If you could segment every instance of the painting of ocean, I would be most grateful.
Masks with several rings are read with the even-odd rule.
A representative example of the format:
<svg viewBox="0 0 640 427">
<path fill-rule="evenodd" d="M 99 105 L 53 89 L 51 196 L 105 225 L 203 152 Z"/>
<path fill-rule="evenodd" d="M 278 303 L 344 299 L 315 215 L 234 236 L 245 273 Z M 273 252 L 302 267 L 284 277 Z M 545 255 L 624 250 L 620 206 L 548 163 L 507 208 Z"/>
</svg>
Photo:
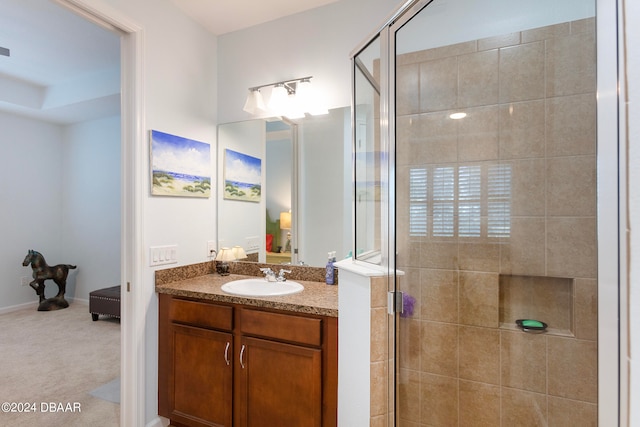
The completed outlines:
<svg viewBox="0 0 640 427">
<path fill-rule="evenodd" d="M 211 193 L 211 168 L 210 145 L 205 143 L 153 130 L 150 132 L 151 150 L 151 163 L 152 178 L 151 195 L 166 196 L 200 197 L 209 198 Z"/>
<path fill-rule="evenodd" d="M 224 198 L 230 200 L 237 200 L 255 202 L 260 202 L 261 198 L 261 184 L 262 180 L 261 165 L 261 159 L 254 157 L 228 149 L 225 150 L 224 174 L 225 187 L 224 192 Z"/>
</svg>

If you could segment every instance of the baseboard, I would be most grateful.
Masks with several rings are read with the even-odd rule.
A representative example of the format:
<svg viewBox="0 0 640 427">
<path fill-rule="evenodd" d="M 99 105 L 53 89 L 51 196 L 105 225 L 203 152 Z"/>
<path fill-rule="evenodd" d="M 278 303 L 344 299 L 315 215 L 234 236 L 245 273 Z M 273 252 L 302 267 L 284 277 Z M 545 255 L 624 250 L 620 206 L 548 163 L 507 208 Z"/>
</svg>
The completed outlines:
<svg viewBox="0 0 640 427">
<path fill-rule="evenodd" d="M 169 419 L 162 417 L 158 415 L 153 419 L 151 421 L 147 423 L 145 427 L 165 427 L 169 426 Z"/>
<path fill-rule="evenodd" d="M 89 301 L 88 299 L 74 298 L 67 298 L 69 302 L 78 303 L 84 305 L 89 306 Z"/>
<path fill-rule="evenodd" d="M 5 307 L 0 308 L 0 314 L 10 313 L 24 309 L 37 309 L 39 302 L 37 301 L 36 301 Z M 85 299 L 77 298 L 64 298 L 70 303 L 78 304 L 80 305 L 89 306 L 89 300 Z"/>
<path fill-rule="evenodd" d="M 3 314 L 21 310 L 23 309 L 32 308 L 36 309 L 39 303 L 36 301 L 33 302 L 30 302 L 16 305 L 7 307 L 4 307 L 0 308 L 0 314 Z"/>
</svg>

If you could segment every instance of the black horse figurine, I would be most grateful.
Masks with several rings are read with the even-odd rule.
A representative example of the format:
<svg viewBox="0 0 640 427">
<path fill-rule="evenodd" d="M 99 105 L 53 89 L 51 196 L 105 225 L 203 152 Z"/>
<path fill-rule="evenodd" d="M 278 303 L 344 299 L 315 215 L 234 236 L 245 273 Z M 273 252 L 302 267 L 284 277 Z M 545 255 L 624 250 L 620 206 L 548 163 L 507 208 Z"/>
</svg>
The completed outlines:
<svg viewBox="0 0 640 427">
<path fill-rule="evenodd" d="M 43 256 L 38 252 L 33 250 L 29 250 L 22 264 L 24 266 L 31 264 L 33 272 L 32 276 L 34 279 L 29 285 L 34 289 L 39 297 L 39 303 L 38 311 L 48 311 L 66 308 L 70 304 L 63 298 L 66 291 L 66 281 L 69 269 L 75 269 L 76 265 L 60 264 L 52 267 L 48 266 Z M 45 280 L 52 279 L 58 285 L 58 293 L 54 298 L 45 299 L 44 291 L 45 289 Z"/>
</svg>

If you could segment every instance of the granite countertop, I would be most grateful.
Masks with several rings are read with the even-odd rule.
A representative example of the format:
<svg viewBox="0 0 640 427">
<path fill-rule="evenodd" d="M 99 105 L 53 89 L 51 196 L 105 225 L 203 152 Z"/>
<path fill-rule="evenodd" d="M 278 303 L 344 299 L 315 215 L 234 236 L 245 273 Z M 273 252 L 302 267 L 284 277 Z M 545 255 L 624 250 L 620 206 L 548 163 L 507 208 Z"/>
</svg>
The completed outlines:
<svg viewBox="0 0 640 427">
<path fill-rule="evenodd" d="M 270 308 L 294 312 L 313 314 L 334 317 L 338 317 L 338 287 L 315 281 L 295 280 L 304 286 L 304 291 L 290 295 L 267 297 L 246 297 L 227 294 L 220 289 L 222 285 L 230 281 L 257 277 L 252 275 L 231 274 L 227 276 L 221 276 L 214 273 L 160 284 L 156 284 L 156 292 L 178 296 L 214 301 L 246 305 L 265 308 Z"/>
</svg>

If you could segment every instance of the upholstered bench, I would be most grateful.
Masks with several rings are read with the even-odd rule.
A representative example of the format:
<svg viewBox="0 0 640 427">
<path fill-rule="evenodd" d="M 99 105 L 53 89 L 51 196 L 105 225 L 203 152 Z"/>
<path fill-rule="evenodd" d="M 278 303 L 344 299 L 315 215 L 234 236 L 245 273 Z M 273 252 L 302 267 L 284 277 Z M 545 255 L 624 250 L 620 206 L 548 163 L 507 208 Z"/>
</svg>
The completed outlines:
<svg viewBox="0 0 640 427">
<path fill-rule="evenodd" d="M 103 315 L 120 318 L 120 314 L 121 286 L 112 286 L 114 287 L 104 288 L 90 292 L 89 301 L 89 309 L 93 321 L 98 321 L 99 315 Z"/>
</svg>

